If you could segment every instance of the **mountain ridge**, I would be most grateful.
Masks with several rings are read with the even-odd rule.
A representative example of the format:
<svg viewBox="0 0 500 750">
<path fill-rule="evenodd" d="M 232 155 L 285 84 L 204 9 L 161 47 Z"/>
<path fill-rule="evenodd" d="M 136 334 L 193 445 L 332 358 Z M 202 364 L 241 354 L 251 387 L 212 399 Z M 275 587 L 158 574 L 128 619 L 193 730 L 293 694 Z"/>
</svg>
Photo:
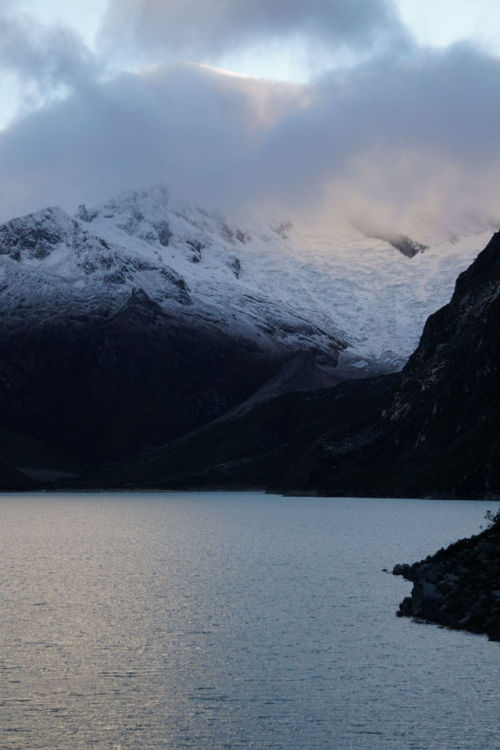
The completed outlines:
<svg viewBox="0 0 500 750">
<path fill-rule="evenodd" d="M 254 429 L 274 421 L 271 432 L 272 451 L 293 460 L 293 476 L 285 477 L 274 460 L 266 464 L 266 482 L 290 491 L 331 492 L 326 468 L 338 459 L 347 468 L 346 481 L 337 492 L 364 488 L 347 480 L 350 475 L 363 479 L 353 447 L 377 452 L 380 429 L 376 408 L 393 409 L 388 401 L 391 380 L 372 380 L 398 367 L 422 310 L 437 302 L 436 286 L 450 277 L 450 258 L 459 270 L 482 235 L 427 248 L 410 259 L 383 240 L 369 240 L 352 227 L 333 237 L 307 232 L 288 221 L 233 223 L 216 214 L 175 202 L 161 185 L 93 208 L 81 206 L 74 218 L 54 207 L 0 226 L 0 429 L 51 444 L 56 451 L 68 448 L 84 467 L 82 474 L 89 477 L 88 465 L 95 463 L 95 483 L 109 461 L 139 460 L 182 439 L 184 447 L 198 439 L 200 429 L 220 431 L 223 422 L 227 450 L 231 453 L 229 424 Z M 283 404 L 302 419 L 320 420 L 310 429 L 301 422 L 310 442 L 278 434 L 275 420 Z M 338 422 L 332 434 L 307 392 L 317 391 L 326 413 L 337 414 Z M 27 467 L 22 460 L 13 469 L 28 468 L 27 478 L 52 467 Z M 236 464 L 223 476 L 223 482 L 237 480 Z M 358 385 L 338 386 L 342 381 L 369 377 Z M 258 456 L 247 457 L 258 473 Z M 403 348 L 397 354 L 385 345 Z M 161 471 L 156 480 L 169 481 Z M 338 394 L 345 400 L 339 412 Z M 319 486 L 313 476 L 322 474 Z"/>
<path fill-rule="evenodd" d="M 17 265 L 4 260 L 0 267 L 0 288 L 12 287 L 8 310 L 15 308 L 16 298 L 32 294 L 40 301 L 57 279 L 57 295 L 72 293 L 77 304 L 84 307 L 84 297 L 102 293 L 108 302 L 130 293 L 133 287 L 141 288 L 154 300 L 177 315 L 238 329 L 242 335 L 277 341 L 286 346 L 326 350 L 333 340 L 348 346 L 347 364 L 355 371 L 378 366 L 395 369 L 402 366 L 418 342 L 419 334 L 427 316 L 447 300 L 458 272 L 466 267 L 484 244 L 483 233 L 446 241 L 436 235 L 431 247 L 411 258 L 406 258 L 386 240 L 370 240 L 349 224 L 330 233 L 278 219 L 230 221 L 218 214 L 175 201 L 163 185 L 149 190 L 132 192 L 96 207 L 81 206 L 72 218 L 60 209 L 49 209 L 11 221 L 0 227 L 0 252 L 11 261 L 13 237 L 6 238 L 18 226 Z M 54 237 L 59 233 L 58 242 L 44 242 L 42 235 L 33 243 L 35 228 Z M 186 309 L 176 309 L 176 302 L 185 304 Z M 17 274 L 22 289 L 15 290 Z M 387 238 L 398 235 L 394 232 L 386 232 Z"/>
</svg>

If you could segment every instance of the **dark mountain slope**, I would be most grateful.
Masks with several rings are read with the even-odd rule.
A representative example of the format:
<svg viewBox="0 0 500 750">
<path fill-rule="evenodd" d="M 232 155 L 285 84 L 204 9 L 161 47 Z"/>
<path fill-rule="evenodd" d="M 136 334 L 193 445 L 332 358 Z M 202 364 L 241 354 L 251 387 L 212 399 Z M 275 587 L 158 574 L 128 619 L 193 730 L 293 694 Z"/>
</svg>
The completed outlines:
<svg viewBox="0 0 500 750">
<path fill-rule="evenodd" d="M 287 393 L 259 402 L 241 406 L 198 430 L 156 451 L 145 460 L 115 467 L 105 479 L 108 483 L 151 488 L 237 487 L 281 488 L 287 481 L 297 462 L 312 443 L 334 424 L 339 438 L 346 446 L 350 446 L 350 436 L 361 422 L 367 436 L 379 429 L 378 424 L 368 427 L 371 418 L 375 420 L 383 407 L 387 405 L 400 376 L 390 375 L 359 380 L 345 381 L 334 388 L 308 392 Z"/>
<path fill-rule="evenodd" d="M 331 435 L 327 435 L 308 454 L 291 482 L 292 488 L 332 494 L 385 494 L 390 495 L 479 497 L 500 493 L 500 438 L 498 428 L 500 421 L 500 236 L 498 232 L 469 269 L 460 276 L 451 302 L 428 319 L 419 346 L 403 370 L 401 382 L 390 405 L 380 416 L 381 436 L 370 444 L 346 456 L 337 450 Z"/>
<path fill-rule="evenodd" d="M 340 381 L 335 367 L 346 342 L 304 317 L 302 312 L 249 286 L 232 271 L 235 245 L 244 246 L 243 238 L 223 241 L 219 219 L 210 220 L 195 210 L 195 224 L 170 209 L 167 194 L 161 190 L 129 195 L 122 203 L 113 201 L 99 213 L 80 212 L 78 221 L 56 207 L 18 218 L 0 226 L 0 429 L 40 441 L 82 466 L 85 475 L 87 464 L 102 465 L 111 460 L 130 459 L 201 427 L 262 390 L 275 395 L 285 391 L 329 386 Z M 192 263 L 193 241 L 205 236 L 204 259 Z M 16 457 L 9 453 L 12 469 L 26 464 L 23 449 Z M 177 230 L 176 240 L 170 233 L 170 217 Z M 208 244 L 210 226 L 215 233 Z M 102 231 L 108 239 L 92 231 Z"/>
<path fill-rule="evenodd" d="M 225 412 L 244 400 L 278 372 L 291 355 L 258 348 L 253 342 L 234 338 L 210 326 L 188 327 L 167 316 L 142 292 L 132 296 L 120 311 L 110 316 L 35 322 L 13 329 L 6 323 L 0 326 L 0 428 L 48 441 L 85 461 L 101 463 L 107 460 L 133 456 L 155 445 L 165 443 L 195 429 Z"/>
<path fill-rule="evenodd" d="M 194 322 L 169 314 L 141 288 L 116 298 L 111 308 L 103 295 L 91 305 L 91 314 L 65 309 L 64 314 L 36 316 L 32 308 L 25 320 L 18 309 L 0 323 L 0 429 L 35 438 L 55 451 L 76 457 L 81 470 L 78 477 L 63 476 L 64 486 L 209 487 L 258 487 L 303 494 L 478 497 L 500 493 L 500 237 L 497 233 L 469 269 L 460 276 L 451 302 L 428 319 L 419 346 L 400 375 L 346 382 L 333 389 L 279 395 L 279 391 L 325 385 L 325 355 L 334 365 L 342 346 L 333 342 L 328 352 L 294 349 L 229 332 L 199 318 Z M 6 472 L 13 471 L 5 486 L 18 481 L 18 468 L 24 466 L 22 450 L 4 462 Z M 102 467 L 89 473 L 90 462 Z M 110 460 L 128 461 L 109 466 Z M 176 283 L 168 293 L 178 294 Z"/>
<path fill-rule="evenodd" d="M 178 435 L 148 457 L 112 467 L 89 480 L 96 486 L 171 488 L 256 487 L 301 494 L 406 496 L 481 497 L 500 493 L 500 442 L 498 431 L 500 412 L 500 236 L 496 234 L 469 270 L 460 276 L 451 302 L 428 319 L 419 346 L 400 375 L 345 382 L 334 388 L 312 393 L 291 393 L 255 402 L 255 380 L 245 405 L 243 391 L 238 392 L 239 400 L 225 400 L 214 421 L 193 422 L 190 434 Z M 245 377 L 258 372 L 249 358 L 246 363 L 239 357 L 232 366 L 222 368 L 227 388 L 244 385 Z M 178 391 L 172 408 L 190 414 L 193 374 L 189 371 L 184 390 Z M 152 410 L 161 420 L 170 413 L 160 400 Z M 138 400 L 138 411 L 147 410 L 147 399 Z M 152 348 L 148 336 L 144 333 L 145 348 Z M 206 355 L 217 351 L 211 343 Z M 143 377 L 143 370 L 137 373 L 137 384 Z M 211 374 L 203 364 L 203 375 Z"/>
<path fill-rule="evenodd" d="M 496 234 L 474 264 L 459 277 L 451 302 L 428 319 L 419 345 L 400 376 L 344 384 L 315 395 L 293 394 L 252 405 L 247 411 L 231 415 L 155 453 L 151 460 L 126 472 L 128 482 L 146 486 L 205 487 L 259 487 L 300 494 L 471 497 L 500 495 L 500 440 L 497 429 L 500 422 L 500 234 Z"/>
</svg>

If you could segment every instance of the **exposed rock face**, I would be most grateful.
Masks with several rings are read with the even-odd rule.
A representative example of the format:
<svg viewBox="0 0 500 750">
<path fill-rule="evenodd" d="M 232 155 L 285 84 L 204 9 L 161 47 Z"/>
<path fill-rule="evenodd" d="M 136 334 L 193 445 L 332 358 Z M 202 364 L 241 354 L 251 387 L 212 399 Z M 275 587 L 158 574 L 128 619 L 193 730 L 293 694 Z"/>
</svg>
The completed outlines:
<svg viewBox="0 0 500 750">
<path fill-rule="evenodd" d="M 498 432 L 500 409 L 500 233 L 497 233 L 469 269 L 459 276 L 451 302 L 428 319 L 419 346 L 404 369 L 402 381 L 391 406 L 384 415 L 396 429 L 397 452 L 423 461 L 429 473 L 423 489 L 471 497 L 500 493 L 500 443 Z"/>
<path fill-rule="evenodd" d="M 428 249 L 428 246 L 417 241 L 413 240 L 405 235 L 401 235 L 391 235 L 388 240 L 391 245 L 397 249 L 404 255 L 409 258 L 412 258 L 419 253 L 421 253 Z"/>
<path fill-rule="evenodd" d="M 365 224 L 359 220 L 353 224 L 359 229 L 359 231 L 367 237 L 381 240 L 388 243 L 408 258 L 412 258 L 428 249 L 429 246 L 410 238 L 406 235 L 400 233 L 383 231 Z"/>
<path fill-rule="evenodd" d="M 0 227 L 0 255 L 8 255 L 11 259 L 19 261 L 27 258 L 40 260 L 48 257 L 55 248 L 61 243 L 68 241 L 73 244 L 75 235 L 83 235 L 76 222 L 70 219 L 65 212 L 56 207 L 46 209 L 29 217 L 23 217 L 14 219 Z"/>
<path fill-rule="evenodd" d="M 432 622 L 452 628 L 487 634 L 490 640 L 500 641 L 500 522 L 477 536 L 461 540 L 425 559 L 412 565 L 396 565 L 393 570 L 394 575 L 400 575 L 414 584 L 411 596 L 405 598 L 400 605 L 398 616 L 406 616 Z"/>
<path fill-rule="evenodd" d="M 353 451 L 338 450 L 335 438 L 327 433 L 304 459 L 292 481 L 292 487 L 317 491 L 323 494 L 371 494 L 397 496 L 483 497 L 500 495 L 500 439 L 498 431 L 500 420 L 500 234 L 497 233 L 469 269 L 460 275 L 451 302 L 428 319 L 419 346 L 402 372 L 402 379 L 389 406 L 351 435 Z M 365 440 L 367 430 L 375 436 L 373 440 Z"/>
</svg>

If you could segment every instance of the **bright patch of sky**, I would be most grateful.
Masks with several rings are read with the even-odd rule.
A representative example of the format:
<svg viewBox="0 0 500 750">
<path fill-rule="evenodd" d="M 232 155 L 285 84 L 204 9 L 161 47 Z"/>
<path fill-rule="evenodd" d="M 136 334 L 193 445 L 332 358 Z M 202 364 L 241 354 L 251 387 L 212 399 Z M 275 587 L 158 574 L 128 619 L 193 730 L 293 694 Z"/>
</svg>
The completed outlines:
<svg viewBox="0 0 500 750">
<path fill-rule="evenodd" d="M 106 0 L 91 0 L 68 2 L 68 0 L 17 0 L 7 8 L 13 7 L 17 13 L 29 15 L 44 25 L 60 24 L 68 26 L 77 32 L 89 48 L 93 49 L 106 4 Z M 23 111 L 19 96 L 18 83 L 15 76 L 0 69 L 0 130 L 6 126 L 15 115 Z"/>
<path fill-rule="evenodd" d="M 48 25 L 58 22 L 68 25 L 79 32 L 88 46 L 93 47 L 106 5 L 106 0 L 16 0 L 18 9 L 33 16 L 43 23 Z"/>
<path fill-rule="evenodd" d="M 298 39 L 291 42 L 268 42 L 251 50 L 230 54 L 220 60 L 219 65 L 225 69 L 251 77 L 288 82 L 299 84 L 307 82 L 311 77 L 321 73 L 326 69 L 339 68 L 347 68 L 360 62 L 361 55 L 348 50 L 336 51 L 327 59 L 316 50 L 313 58 L 310 48 Z"/>
<path fill-rule="evenodd" d="M 500 6 L 497 0 L 396 0 L 402 20 L 421 44 L 443 47 L 458 41 L 467 40 L 486 49 L 490 53 L 497 56 L 500 50 L 499 44 L 500 34 Z"/>
</svg>

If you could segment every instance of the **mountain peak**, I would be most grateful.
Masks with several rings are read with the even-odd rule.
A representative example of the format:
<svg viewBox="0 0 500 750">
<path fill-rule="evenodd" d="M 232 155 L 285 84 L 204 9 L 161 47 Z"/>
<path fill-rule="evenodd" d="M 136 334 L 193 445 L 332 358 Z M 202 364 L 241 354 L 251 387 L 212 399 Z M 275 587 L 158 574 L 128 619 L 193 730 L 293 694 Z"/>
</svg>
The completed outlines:
<svg viewBox="0 0 500 750">
<path fill-rule="evenodd" d="M 42 260 L 50 255 L 57 246 L 66 242 L 78 228 L 76 223 L 61 207 L 49 207 L 35 213 L 15 218 L 0 226 L 0 255 L 8 255 L 11 259 L 19 261 L 23 258 Z"/>
</svg>

